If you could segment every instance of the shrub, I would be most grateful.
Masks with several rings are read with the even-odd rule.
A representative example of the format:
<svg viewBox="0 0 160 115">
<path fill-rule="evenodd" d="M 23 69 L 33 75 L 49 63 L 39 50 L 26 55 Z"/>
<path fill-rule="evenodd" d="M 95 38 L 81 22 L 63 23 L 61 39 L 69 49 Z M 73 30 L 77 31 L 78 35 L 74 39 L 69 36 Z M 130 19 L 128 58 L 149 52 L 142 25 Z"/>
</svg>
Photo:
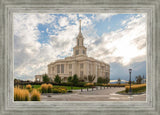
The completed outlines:
<svg viewBox="0 0 160 115">
<path fill-rule="evenodd" d="M 53 87 L 53 91 L 52 89 L 53 93 L 66 93 L 67 91 L 68 90 L 64 87 Z"/>
<path fill-rule="evenodd" d="M 29 101 L 29 91 L 25 89 L 15 88 L 14 89 L 14 101 Z"/>
<path fill-rule="evenodd" d="M 53 88 L 52 84 L 48 84 L 48 93 L 52 93 L 52 88 Z"/>
<path fill-rule="evenodd" d="M 94 86 L 94 83 L 86 83 L 85 86 L 88 87 Z"/>
<path fill-rule="evenodd" d="M 42 83 L 41 88 L 42 93 L 47 93 L 48 91 L 48 85 L 47 84 L 43 84 Z"/>
<path fill-rule="evenodd" d="M 68 82 L 72 82 L 72 76 L 69 76 L 67 80 Z"/>
<path fill-rule="evenodd" d="M 40 92 L 39 92 L 35 89 L 34 89 L 31 94 L 31 101 L 40 101 L 40 94 L 41 96 Z"/>
</svg>

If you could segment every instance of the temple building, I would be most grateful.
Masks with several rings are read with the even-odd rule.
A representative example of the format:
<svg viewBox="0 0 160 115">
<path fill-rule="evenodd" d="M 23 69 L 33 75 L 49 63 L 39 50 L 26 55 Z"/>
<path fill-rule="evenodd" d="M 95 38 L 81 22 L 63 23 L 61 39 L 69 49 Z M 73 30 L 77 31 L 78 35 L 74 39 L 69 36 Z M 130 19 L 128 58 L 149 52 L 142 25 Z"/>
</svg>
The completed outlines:
<svg viewBox="0 0 160 115">
<path fill-rule="evenodd" d="M 97 82 L 97 78 L 99 77 L 103 77 L 103 78 L 107 77 L 110 78 L 110 65 L 101 61 L 95 59 L 87 56 L 87 48 L 84 46 L 83 41 L 84 43 L 84 38 L 81 31 L 81 20 L 78 22 L 80 23 L 78 36 L 77 37 L 77 43 L 75 47 L 73 49 L 73 55 L 70 57 L 66 57 L 65 59 L 61 59 L 54 62 L 52 62 L 49 64 L 48 65 L 48 75 L 53 81 L 57 74 L 60 76 L 63 81 L 67 81 L 67 79 L 69 76 L 73 76 L 76 73 L 79 78 L 79 79 L 83 80 L 89 75 L 94 75 L 95 77 L 94 82 Z"/>
</svg>

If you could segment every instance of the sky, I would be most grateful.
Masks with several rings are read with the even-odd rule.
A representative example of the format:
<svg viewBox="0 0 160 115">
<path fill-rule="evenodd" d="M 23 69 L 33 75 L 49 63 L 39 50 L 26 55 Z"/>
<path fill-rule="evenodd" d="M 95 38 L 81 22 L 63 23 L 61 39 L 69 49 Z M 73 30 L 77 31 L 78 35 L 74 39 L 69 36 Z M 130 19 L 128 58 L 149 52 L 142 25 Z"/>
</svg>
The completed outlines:
<svg viewBox="0 0 160 115">
<path fill-rule="evenodd" d="M 104 62 L 110 64 L 110 80 L 116 80 L 119 78 L 122 80 L 129 80 L 129 74 L 128 69 L 132 67 L 132 80 L 135 80 L 135 77 L 139 75 L 146 77 L 146 34 L 147 30 L 146 23 L 146 14 L 118 14 L 114 13 L 90 14 L 58 14 L 36 13 L 16 13 L 13 17 L 14 44 L 14 74 L 15 78 L 25 80 L 34 80 L 34 76 L 37 75 L 47 73 L 47 65 L 52 62 L 56 61 L 58 59 L 62 59 L 69 56 L 72 56 L 73 52 L 73 48 L 76 44 L 76 37 L 79 31 L 79 21 L 81 18 L 82 33 L 84 37 L 84 45 L 87 49 L 87 55 L 96 59 Z"/>
</svg>

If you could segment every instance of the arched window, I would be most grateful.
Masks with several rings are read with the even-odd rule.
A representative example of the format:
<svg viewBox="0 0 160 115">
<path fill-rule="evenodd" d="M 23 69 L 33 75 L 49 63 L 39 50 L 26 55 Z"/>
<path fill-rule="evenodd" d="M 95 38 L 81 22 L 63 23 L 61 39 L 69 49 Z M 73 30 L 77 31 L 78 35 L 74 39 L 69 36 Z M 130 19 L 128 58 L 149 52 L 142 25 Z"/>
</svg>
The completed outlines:
<svg viewBox="0 0 160 115">
<path fill-rule="evenodd" d="M 85 54 L 85 50 L 83 50 L 83 54 Z"/>
<path fill-rule="evenodd" d="M 77 42 L 78 40 L 78 43 L 77 43 L 79 47 L 79 40 L 78 38 Z"/>
<path fill-rule="evenodd" d="M 76 50 L 76 55 L 80 54 L 79 53 L 79 50 Z"/>
</svg>

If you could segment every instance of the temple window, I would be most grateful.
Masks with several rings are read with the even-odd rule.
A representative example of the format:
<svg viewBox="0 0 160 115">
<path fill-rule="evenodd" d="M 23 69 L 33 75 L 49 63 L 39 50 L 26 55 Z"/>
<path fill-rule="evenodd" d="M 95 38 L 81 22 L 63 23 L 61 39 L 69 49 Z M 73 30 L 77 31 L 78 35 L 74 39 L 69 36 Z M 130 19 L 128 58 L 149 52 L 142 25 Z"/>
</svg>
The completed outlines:
<svg viewBox="0 0 160 115">
<path fill-rule="evenodd" d="M 80 68 L 82 69 L 83 68 L 83 64 L 84 63 L 80 64 Z"/>
<path fill-rule="evenodd" d="M 83 50 L 83 54 L 85 54 L 85 50 Z"/>
<path fill-rule="evenodd" d="M 57 73 L 60 73 L 60 65 L 57 65 Z"/>
<path fill-rule="evenodd" d="M 72 72 L 69 72 L 69 76 L 72 76 Z"/>
<path fill-rule="evenodd" d="M 69 69 L 72 69 L 72 64 L 69 64 Z"/>
<path fill-rule="evenodd" d="M 80 77 L 83 77 L 83 71 L 80 71 Z"/>
<path fill-rule="evenodd" d="M 64 73 L 64 64 L 61 64 L 61 73 Z"/>
<path fill-rule="evenodd" d="M 80 54 L 79 53 L 79 50 L 76 50 L 76 55 Z"/>
</svg>

